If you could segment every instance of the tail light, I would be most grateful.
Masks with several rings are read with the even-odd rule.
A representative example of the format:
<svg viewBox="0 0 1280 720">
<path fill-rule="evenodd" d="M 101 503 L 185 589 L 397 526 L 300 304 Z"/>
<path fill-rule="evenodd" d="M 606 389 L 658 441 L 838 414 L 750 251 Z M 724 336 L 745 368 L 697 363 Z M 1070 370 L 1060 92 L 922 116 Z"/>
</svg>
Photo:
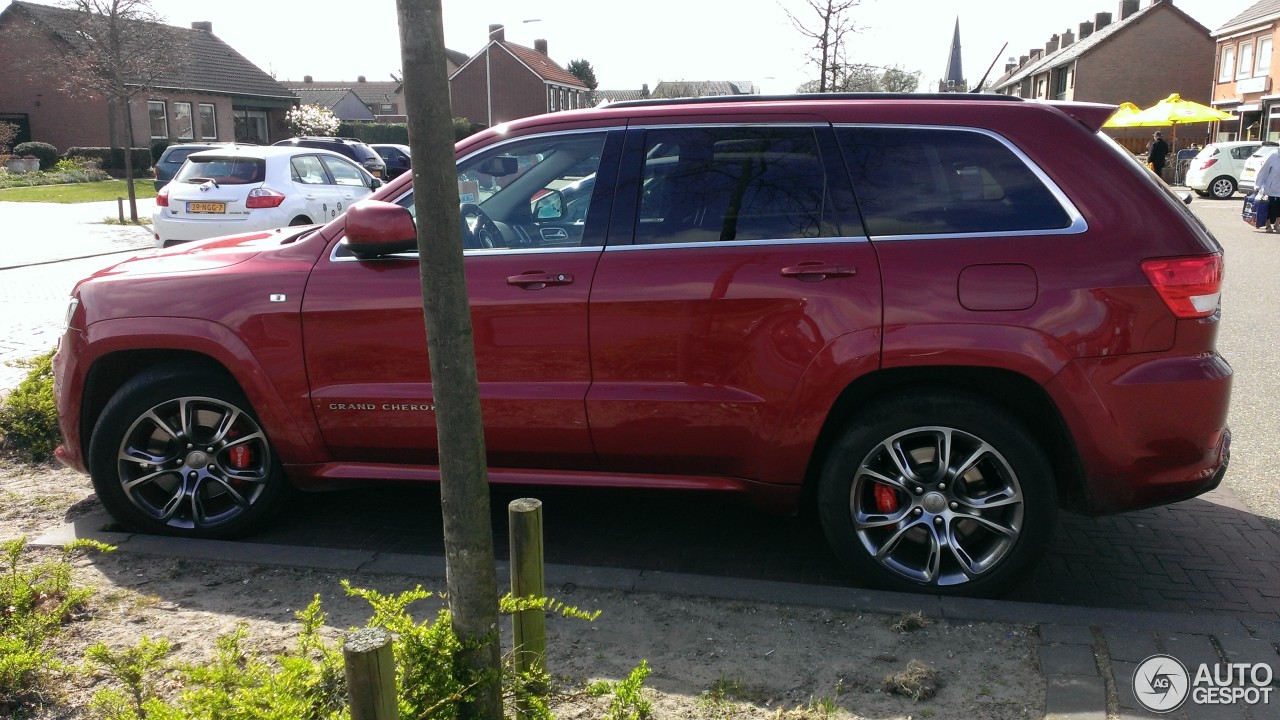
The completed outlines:
<svg viewBox="0 0 1280 720">
<path fill-rule="evenodd" d="M 1217 160 L 1216 158 L 1210 158 L 1205 161 L 1199 170 L 1205 170 L 1216 164 Z"/>
<path fill-rule="evenodd" d="M 1222 254 L 1204 256 L 1152 259 L 1143 261 L 1141 266 L 1149 281 L 1168 307 L 1176 317 L 1186 319 L 1207 317 L 1219 309 L 1224 268 Z"/>
<path fill-rule="evenodd" d="M 169 190 L 167 185 L 157 192 L 155 199 L 155 203 L 157 207 L 169 207 Z"/>
<path fill-rule="evenodd" d="M 285 199 L 284 193 L 267 188 L 255 188 L 249 192 L 246 203 L 247 209 L 274 208 L 280 206 Z"/>
</svg>

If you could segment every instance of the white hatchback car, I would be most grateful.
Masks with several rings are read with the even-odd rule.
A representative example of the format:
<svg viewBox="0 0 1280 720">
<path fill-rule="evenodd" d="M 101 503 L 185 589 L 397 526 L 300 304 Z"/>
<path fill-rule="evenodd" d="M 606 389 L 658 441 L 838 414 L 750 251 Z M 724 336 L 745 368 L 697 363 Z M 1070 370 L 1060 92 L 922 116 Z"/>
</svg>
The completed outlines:
<svg viewBox="0 0 1280 720">
<path fill-rule="evenodd" d="M 1267 142 L 1261 144 L 1244 162 L 1239 178 L 1238 189 L 1246 193 L 1252 193 L 1255 188 L 1255 179 L 1266 157 L 1278 149 L 1277 143 Z"/>
<path fill-rule="evenodd" d="M 1185 181 L 1186 186 L 1196 191 L 1199 195 L 1219 199 L 1228 199 L 1235 195 L 1247 159 L 1262 145 L 1262 141 L 1228 141 L 1208 144 L 1191 160 L 1186 170 Z"/>
<path fill-rule="evenodd" d="M 334 152 L 306 147 L 269 146 L 261 147 L 231 147 L 190 154 L 170 183 L 157 193 L 153 224 L 156 242 L 161 248 L 177 243 L 240 233 L 327 222 L 343 213 L 353 203 L 365 197 L 383 183 L 356 164 Z"/>
</svg>

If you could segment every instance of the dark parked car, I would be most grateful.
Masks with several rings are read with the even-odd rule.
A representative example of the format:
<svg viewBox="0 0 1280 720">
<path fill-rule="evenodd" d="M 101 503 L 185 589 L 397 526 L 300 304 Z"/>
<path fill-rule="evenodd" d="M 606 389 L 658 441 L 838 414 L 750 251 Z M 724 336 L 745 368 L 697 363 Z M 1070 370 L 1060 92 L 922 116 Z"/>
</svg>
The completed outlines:
<svg viewBox="0 0 1280 720">
<path fill-rule="evenodd" d="M 713 98 L 627 102 L 524 118 L 466 138 L 455 146 L 461 229 L 491 482 L 712 491 L 818 521 L 836 554 L 867 583 L 940 593 L 995 594 L 1008 588 L 1047 548 L 1061 507 L 1100 515 L 1189 499 L 1219 485 L 1229 458 L 1228 410 L 1232 369 L 1216 350 L 1224 261 L 1220 244 L 1164 184 L 1100 131 L 1114 107 L 988 95 L 872 95 Z M 424 325 L 410 172 L 321 227 L 216 239 L 121 262 L 76 285 L 54 365 L 64 463 L 90 473 L 99 498 L 119 522 L 142 531 L 219 538 L 260 528 L 289 497 L 286 489 L 439 478 L 434 397 Z"/>
<path fill-rule="evenodd" d="M 400 144 L 371 144 L 370 146 L 381 156 L 386 164 L 387 178 L 393 178 L 411 169 L 411 159 L 409 146 Z"/>
<path fill-rule="evenodd" d="M 362 166 L 375 178 L 386 178 L 386 165 L 380 156 L 368 145 L 356 138 L 336 137 L 322 137 L 302 136 L 279 141 L 273 144 L 278 146 L 287 145 L 324 149 L 336 152 L 349 158 Z"/>
<path fill-rule="evenodd" d="M 235 143 L 209 142 L 207 143 L 190 143 L 174 144 L 167 146 L 155 164 L 155 170 L 154 188 L 158 191 L 172 179 L 190 154 L 205 150 L 226 147 Z"/>
</svg>

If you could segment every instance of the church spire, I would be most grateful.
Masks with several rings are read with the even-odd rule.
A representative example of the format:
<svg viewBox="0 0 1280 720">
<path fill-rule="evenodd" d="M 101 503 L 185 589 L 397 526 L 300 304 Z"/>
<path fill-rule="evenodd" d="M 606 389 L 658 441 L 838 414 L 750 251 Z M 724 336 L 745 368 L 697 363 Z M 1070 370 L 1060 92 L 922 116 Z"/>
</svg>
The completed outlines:
<svg viewBox="0 0 1280 720">
<path fill-rule="evenodd" d="M 961 50 L 959 22 L 957 15 L 952 42 L 943 79 L 939 83 L 939 92 L 965 92 L 967 88 L 962 69 L 961 60 Z"/>
</svg>

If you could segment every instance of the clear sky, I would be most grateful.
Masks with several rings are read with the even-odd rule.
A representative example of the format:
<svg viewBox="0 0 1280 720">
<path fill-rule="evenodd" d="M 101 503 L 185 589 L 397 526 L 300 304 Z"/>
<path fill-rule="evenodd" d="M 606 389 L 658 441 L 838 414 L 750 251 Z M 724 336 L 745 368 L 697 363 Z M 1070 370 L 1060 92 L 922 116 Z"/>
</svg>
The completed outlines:
<svg viewBox="0 0 1280 720">
<path fill-rule="evenodd" d="M 506 24 L 506 39 L 532 48 L 535 38 L 548 39 L 550 57 L 563 66 L 575 58 L 590 61 L 602 89 L 635 89 L 664 80 L 750 80 L 767 93 L 787 93 L 816 75 L 806 61 L 806 40 L 788 21 L 787 10 L 804 20 L 814 17 L 804 0 L 652 0 L 624 3 L 617 0 L 537 2 L 525 0 L 443 0 L 446 46 L 471 56 L 484 45 L 489 23 Z M 152 0 L 153 7 L 171 24 L 188 27 L 192 21 L 211 20 L 216 34 L 246 57 L 281 80 L 301 80 L 307 73 L 319 80 L 386 80 L 400 69 L 395 0 L 285 2 L 280 0 Z M 922 90 L 934 87 L 944 71 L 955 24 L 959 19 L 964 73 L 975 84 L 1008 41 L 991 77 L 1001 74 L 1006 57 L 1017 57 L 1104 11 L 1118 17 L 1119 0 L 863 0 L 851 13 L 860 30 L 850 38 L 850 61 L 922 71 Z M 1169 0 L 1211 31 L 1255 3 L 1251 0 Z M 1177 48 L 1171 48 L 1168 57 L 1151 58 L 1153 62 L 1176 62 Z"/>
</svg>

